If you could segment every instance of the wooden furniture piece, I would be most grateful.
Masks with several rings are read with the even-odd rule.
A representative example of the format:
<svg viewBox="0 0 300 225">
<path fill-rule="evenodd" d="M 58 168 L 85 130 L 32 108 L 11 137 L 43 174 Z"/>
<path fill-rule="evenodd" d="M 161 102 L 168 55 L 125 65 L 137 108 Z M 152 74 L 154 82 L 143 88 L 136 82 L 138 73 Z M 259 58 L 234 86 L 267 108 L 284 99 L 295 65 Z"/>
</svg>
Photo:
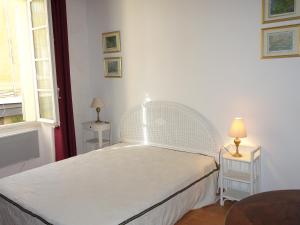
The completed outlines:
<svg viewBox="0 0 300 225">
<path fill-rule="evenodd" d="M 300 225 L 300 190 L 283 190 L 281 191 L 274 191 L 257 194 L 249 197 L 233 205 L 227 215 L 225 225 Z"/>
<path fill-rule="evenodd" d="M 93 121 L 88 121 L 90 122 L 86 122 L 82 123 L 83 135 L 83 148 L 84 152 L 86 152 L 102 148 L 110 145 L 111 143 L 111 124 L 108 122 L 103 122 L 97 123 Z"/>
<path fill-rule="evenodd" d="M 220 164 L 221 168 L 220 173 L 220 182 L 221 198 L 220 203 L 223 207 L 225 200 L 234 200 L 238 201 L 249 196 L 259 192 L 260 182 L 261 177 L 260 174 L 261 149 L 260 146 L 253 147 L 247 146 L 240 146 L 240 152 L 243 157 L 234 157 L 231 153 L 235 152 L 235 145 L 228 145 L 223 147 L 221 154 L 221 160 Z M 225 151 L 225 149 L 229 150 L 231 152 Z"/>
</svg>

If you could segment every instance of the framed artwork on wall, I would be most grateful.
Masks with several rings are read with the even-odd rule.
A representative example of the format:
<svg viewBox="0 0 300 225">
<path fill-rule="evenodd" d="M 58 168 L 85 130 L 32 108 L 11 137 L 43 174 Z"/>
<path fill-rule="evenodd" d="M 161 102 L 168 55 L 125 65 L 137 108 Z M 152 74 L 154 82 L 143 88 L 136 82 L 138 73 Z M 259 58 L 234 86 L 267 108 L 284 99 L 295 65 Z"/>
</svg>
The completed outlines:
<svg viewBox="0 0 300 225">
<path fill-rule="evenodd" d="M 262 29 L 261 36 L 261 40 L 262 44 L 261 49 L 262 59 L 270 58 L 274 58 L 293 57 L 300 57 L 300 24 L 295 24 L 297 25 L 292 25 L 276 27 L 266 28 Z"/>
<path fill-rule="evenodd" d="M 104 61 L 104 74 L 106 78 L 121 78 L 122 76 L 122 58 L 120 57 L 111 57 L 109 58 L 105 58 Z"/>
<path fill-rule="evenodd" d="M 284 21 L 298 19 L 300 19 L 300 0 L 262 0 L 262 22 L 264 23 L 268 23 Z"/>
<path fill-rule="evenodd" d="M 109 53 L 120 52 L 121 50 L 120 32 L 119 31 L 115 31 L 115 32 L 104 33 L 102 34 L 102 38 L 103 52 L 105 53 Z"/>
</svg>

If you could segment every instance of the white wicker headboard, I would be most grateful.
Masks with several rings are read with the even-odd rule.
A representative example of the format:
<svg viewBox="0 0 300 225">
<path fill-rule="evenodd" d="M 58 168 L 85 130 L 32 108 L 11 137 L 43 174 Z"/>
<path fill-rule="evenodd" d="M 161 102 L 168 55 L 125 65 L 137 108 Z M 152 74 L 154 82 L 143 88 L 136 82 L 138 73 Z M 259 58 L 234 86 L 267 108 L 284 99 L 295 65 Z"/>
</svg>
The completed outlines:
<svg viewBox="0 0 300 225">
<path fill-rule="evenodd" d="M 214 156 L 218 162 L 218 154 L 220 146 L 220 137 L 217 131 L 207 119 L 198 112 L 184 105 L 172 102 L 158 101 L 151 102 L 148 102 L 135 108 L 124 115 L 121 121 L 120 131 L 121 142 L 130 142 L 141 143 L 154 146 L 170 148 L 178 150 L 183 150 L 195 153 L 200 153 Z"/>
</svg>

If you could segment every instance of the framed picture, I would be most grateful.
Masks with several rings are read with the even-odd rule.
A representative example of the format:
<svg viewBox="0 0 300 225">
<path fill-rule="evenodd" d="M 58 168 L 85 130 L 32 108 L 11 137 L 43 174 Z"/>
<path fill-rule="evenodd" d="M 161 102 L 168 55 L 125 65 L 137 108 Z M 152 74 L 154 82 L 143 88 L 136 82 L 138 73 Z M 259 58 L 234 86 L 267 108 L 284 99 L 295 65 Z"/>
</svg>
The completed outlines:
<svg viewBox="0 0 300 225">
<path fill-rule="evenodd" d="M 298 19 L 300 19 L 300 0 L 262 0 L 262 22 L 265 23 L 269 23 L 283 21 Z"/>
<path fill-rule="evenodd" d="M 290 25 L 286 26 L 274 27 L 262 29 L 261 35 L 262 47 L 262 58 L 271 58 L 294 57 L 300 57 L 300 24 L 296 25 Z"/>
<path fill-rule="evenodd" d="M 105 77 L 110 78 L 121 78 L 122 76 L 122 58 L 120 57 L 113 57 L 109 58 L 105 58 L 104 61 L 104 71 Z"/>
<path fill-rule="evenodd" d="M 120 36 L 120 32 L 118 31 L 115 32 L 105 33 L 102 34 L 102 38 L 103 52 L 106 53 L 120 52 L 121 50 Z"/>
</svg>

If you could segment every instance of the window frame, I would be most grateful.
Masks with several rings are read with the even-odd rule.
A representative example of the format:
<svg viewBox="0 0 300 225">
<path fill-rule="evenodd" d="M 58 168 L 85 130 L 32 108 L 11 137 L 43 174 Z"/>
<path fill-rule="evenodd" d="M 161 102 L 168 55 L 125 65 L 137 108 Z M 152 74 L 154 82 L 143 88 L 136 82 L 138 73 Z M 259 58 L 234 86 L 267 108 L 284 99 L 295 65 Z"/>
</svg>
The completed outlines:
<svg viewBox="0 0 300 225">
<path fill-rule="evenodd" d="M 59 96 L 56 77 L 56 67 L 55 58 L 54 41 L 52 20 L 51 5 L 50 0 L 43 0 L 45 4 L 46 12 L 47 16 L 46 21 L 46 25 L 35 27 L 33 27 L 32 18 L 31 4 L 32 0 L 27 0 L 27 8 L 29 28 L 29 32 L 31 43 L 31 57 L 32 69 L 34 80 L 34 87 L 36 107 L 35 111 L 36 113 L 36 120 L 40 122 L 47 123 L 51 124 L 58 127 L 60 123 L 59 118 L 59 107 L 58 100 Z M 52 103 L 53 107 L 52 111 L 53 115 L 53 119 L 41 118 L 40 111 L 38 94 L 46 90 L 38 89 L 38 84 L 36 66 L 36 61 L 43 61 L 47 60 L 49 64 L 50 76 L 51 81 L 51 86 L 52 90 L 48 90 L 52 95 Z M 39 58 L 39 59 L 35 57 L 33 32 L 39 29 L 46 29 L 47 33 L 47 39 L 49 58 Z"/>
</svg>

